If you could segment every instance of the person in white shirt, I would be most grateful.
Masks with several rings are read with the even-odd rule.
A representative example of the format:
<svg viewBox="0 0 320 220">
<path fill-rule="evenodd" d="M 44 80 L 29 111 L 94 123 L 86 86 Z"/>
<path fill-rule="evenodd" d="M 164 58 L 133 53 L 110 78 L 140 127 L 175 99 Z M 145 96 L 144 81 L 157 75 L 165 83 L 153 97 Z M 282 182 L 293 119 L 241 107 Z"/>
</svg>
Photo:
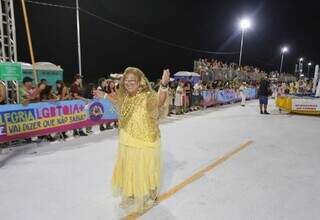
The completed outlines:
<svg viewBox="0 0 320 220">
<path fill-rule="evenodd" d="M 182 114 L 183 112 L 182 107 L 183 109 L 183 101 L 184 83 L 181 81 L 179 81 L 178 86 L 176 90 L 175 98 L 175 102 L 174 104 L 176 108 L 176 114 Z"/>
<path fill-rule="evenodd" d="M 241 99 L 241 106 L 243 106 L 244 108 L 246 101 L 246 96 L 244 91 L 246 88 L 246 82 L 243 82 L 239 88 L 240 95 Z"/>
<path fill-rule="evenodd" d="M 196 110 L 200 109 L 200 102 L 202 87 L 202 83 L 203 82 L 199 81 L 194 85 L 193 95 L 194 101 L 193 100 L 194 105 L 194 109 L 192 110 Z"/>
</svg>

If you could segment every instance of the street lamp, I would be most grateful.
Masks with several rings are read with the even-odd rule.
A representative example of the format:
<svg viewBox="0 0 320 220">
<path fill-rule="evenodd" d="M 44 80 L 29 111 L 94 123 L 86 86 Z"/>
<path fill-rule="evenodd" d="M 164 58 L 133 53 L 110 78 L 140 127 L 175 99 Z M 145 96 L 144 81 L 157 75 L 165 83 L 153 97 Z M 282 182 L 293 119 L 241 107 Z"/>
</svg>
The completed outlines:
<svg viewBox="0 0 320 220">
<path fill-rule="evenodd" d="M 308 64 L 308 71 L 307 73 L 308 75 L 307 74 L 308 78 L 310 78 L 309 75 L 309 71 L 312 64 L 310 61 Z"/>
<path fill-rule="evenodd" d="M 77 35 L 78 57 L 78 61 L 79 75 L 82 76 L 82 63 L 81 52 L 80 33 L 80 27 L 79 8 L 80 10 L 79 4 L 79 0 L 76 0 L 76 10 L 77 26 Z"/>
<path fill-rule="evenodd" d="M 288 53 L 288 46 L 287 48 L 286 46 L 282 48 L 281 51 L 282 52 L 281 61 L 279 74 L 281 74 L 282 70 L 284 55 L 287 51 Z"/>
<path fill-rule="evenodd" d="M 301 75 L 303 72 L 303 64 L 304 58 L 301 57 L 299 60 L 299 71 Z"/>
<path fill-rule="evenodd" d="M 239 68 L 241 68 L 242 54 L 243 47 L 244 35 L 246 29 L 250 28 L 251 24 L 250 20 L 246 18 L 245 18 L 241 20 L 239 24 L 242 31 L 241 42 L 240 50 L 239 61 Z"/>
</svg>

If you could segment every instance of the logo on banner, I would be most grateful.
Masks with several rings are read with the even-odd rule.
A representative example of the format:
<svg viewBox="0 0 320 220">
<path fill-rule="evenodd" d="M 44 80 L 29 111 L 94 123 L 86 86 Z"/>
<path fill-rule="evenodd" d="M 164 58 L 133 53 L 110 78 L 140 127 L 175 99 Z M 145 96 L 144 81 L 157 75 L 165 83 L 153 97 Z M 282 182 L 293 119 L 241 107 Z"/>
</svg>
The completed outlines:
<svg viewBox="0 0 320 220">
<path fill-rule="evenodd" d="M 89 108 L 89 115 L 91 120 L 94 121 L 98 121 L 103 117 L 104 113 L 104 108 L 102 104 L 98 102 L 94 102 L 94 104 L 93 102 Z"/>
<path fill-rule="evenodd" d="M 5 125 L 0 125 L 0 136 L 5 135 L 6 135 L 7 131 L 6 133 L 6 129 Z"/>
</svg>

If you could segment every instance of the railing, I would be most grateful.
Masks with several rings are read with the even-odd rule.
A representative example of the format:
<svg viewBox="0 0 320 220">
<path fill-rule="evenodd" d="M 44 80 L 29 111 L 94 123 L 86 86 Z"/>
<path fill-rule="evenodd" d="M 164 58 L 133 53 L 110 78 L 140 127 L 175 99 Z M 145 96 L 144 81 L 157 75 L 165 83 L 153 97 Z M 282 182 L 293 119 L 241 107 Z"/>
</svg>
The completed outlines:
<svg viewBox="0 0 320 220">
<path fill-rule="evenodd" d="M 208 91 L 203 91 L 202 94 L 203 100 L 202 105 L 206 107 L 215 105 L 219 104 L 223 104 L 236 102 L 241 100 L 240 93 L 233 89 L 224 89 L 226 90 Z M 257 94 L 257 89 L 255 88 L 246 88 L 244 91 L 247 100 L 248 99 L 252 99 L 256 98 Z"/>
</svg>

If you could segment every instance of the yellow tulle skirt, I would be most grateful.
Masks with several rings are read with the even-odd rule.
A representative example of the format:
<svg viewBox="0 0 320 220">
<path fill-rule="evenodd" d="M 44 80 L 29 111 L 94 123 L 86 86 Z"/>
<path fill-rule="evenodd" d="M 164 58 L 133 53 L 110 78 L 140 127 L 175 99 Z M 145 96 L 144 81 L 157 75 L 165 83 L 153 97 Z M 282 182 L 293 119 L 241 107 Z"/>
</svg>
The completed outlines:
<svg viewBox="0 0 320 220">
<path fill-rule="evenodd" d="M 121 196 L 122 201 L 120 206 L 130 212 L 141 212 L 157 202 L 157 197 L 159 193 L 161 177 L 161 166 L 160 141 L 153 146 L 146 147 L 125 145 L 120 142 L 118 151 L 117 160 L 114 168 L 112 180 L 112 188 L 114 196 Z"/>
</svg>

